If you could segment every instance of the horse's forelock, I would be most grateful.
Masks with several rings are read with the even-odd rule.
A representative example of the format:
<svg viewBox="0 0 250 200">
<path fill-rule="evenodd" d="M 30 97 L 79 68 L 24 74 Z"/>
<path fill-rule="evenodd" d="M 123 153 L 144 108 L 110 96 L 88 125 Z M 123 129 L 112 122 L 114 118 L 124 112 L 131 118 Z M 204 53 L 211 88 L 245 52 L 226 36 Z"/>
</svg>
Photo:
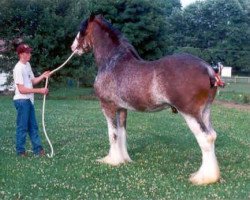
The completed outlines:
<svg viewBox="0 0 250 200">
<path fill-rule="evenodd" d="M 88 25 L 88 20 L 85 20 L 81 22 L 79 30 L 81 36 L 84 36 Z"/>
</svg>

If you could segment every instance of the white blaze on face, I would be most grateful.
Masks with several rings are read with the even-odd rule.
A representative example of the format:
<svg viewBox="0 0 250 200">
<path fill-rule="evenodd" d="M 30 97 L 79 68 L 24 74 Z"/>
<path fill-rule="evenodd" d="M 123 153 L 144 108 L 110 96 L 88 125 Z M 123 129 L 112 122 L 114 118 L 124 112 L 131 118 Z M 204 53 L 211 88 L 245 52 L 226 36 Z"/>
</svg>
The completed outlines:
<svg viewBox="0 0 250 200">
<path fill-rule="evenodd" d="M 75 52 L 79 55 L 82 55 L 83 53 L 83 47 L 79 47 L 79 43 L 78 42 L 80 35 L 80 33 L 78 33 L 77 36 L 76 36 L 74 41 L 72 45 L 71 46 L 71 50 L 73 51 L 77 51 Z"/>
<path fill-rule="evenodd" d="M 74 52 L 76 49 L 76 53 L 80 55 L 83 53 L 83 49 L 78 47 L 79 45 L 78 40 L 80 36 L 80 33 L 78 33 L 72 45 L 71 46 L 71 50 Z"/>
<path fill-rule="evenodd" d="M 75 51 L 78 45 L 78 40 L 80 33 L 78 33 L 77 36 L 76 36 L 74 41 L 72 45 L 71 46 L 71 50 L 74 51 Z"/>
<path fill-rule="evenodd" d="M 81 44 L 79 44 L 79 40 L 80 40 L 82 40 L 82 39 L 80 39 L 80 33 L 78 33 L 72 45 L 71 46 L 72 51 L 77 51 L 75 52 L 79 55 L 83 55 L 81 54 L 85 53 L 89 51 L 90 44 L 89 41 L 86 40 L 86 38 L 84 38 L 83 37 L 83 41 L 81 41 Z"/>
</svg>

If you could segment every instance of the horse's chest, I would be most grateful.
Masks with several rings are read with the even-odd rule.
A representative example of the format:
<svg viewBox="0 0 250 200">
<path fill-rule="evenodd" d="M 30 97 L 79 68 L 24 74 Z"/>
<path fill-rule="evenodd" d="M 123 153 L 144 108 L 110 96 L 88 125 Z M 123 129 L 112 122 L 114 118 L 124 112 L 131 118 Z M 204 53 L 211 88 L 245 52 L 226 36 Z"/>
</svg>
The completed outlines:
<svg viewBox="0 0 250 200">
<path fill-rule="evenodd" d="M 130 103 L 127 98 L 127 95 L 124 96 L 123 93 L 124 93 L 123 89 L 115 78 L 112 74 L 106 73 L 102 73 L 104 74 L 98 74 L 98 75 L 95 80 L 94 86 L 96 94 L 101 101 L 106 101 L 111 102 L 115 104 L 119 107 L 121 107 L 132 110 L 137 110 L 130 105 Z M 128 94 L 129 94 L 128 90 L 127 93 Z"/>
<path fill-rule="evenodd" d="M 98 97 L 104 99 L 108 100 L 114 98 L 115 94 L 116 86 L 113 78 L 111 74 L 107 73 L 103 73 L 105 74 L 98 74 L 96 77 L 94 85 L 95 90 Z"/>
</svg>

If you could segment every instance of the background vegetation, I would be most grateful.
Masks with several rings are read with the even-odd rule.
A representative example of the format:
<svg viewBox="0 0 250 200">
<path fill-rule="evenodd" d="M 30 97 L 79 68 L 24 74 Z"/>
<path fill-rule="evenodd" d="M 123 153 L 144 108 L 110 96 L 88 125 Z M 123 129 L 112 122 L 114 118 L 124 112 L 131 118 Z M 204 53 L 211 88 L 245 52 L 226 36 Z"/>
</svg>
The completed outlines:
<svg viewBox="0 0 250 200">
<path fill-rule="evenodd" d="M 62 89 L 52 93 L 46 104 L 46 124 L 47 130 L 54 147 L 55 155 L 52 159 L 45 157 L 40 158 L 33 156 L 30 150 L 28 158 L 22 158 L 15 156 L 15 110 L 10 97 L 6 96 L 0 96 L 1 106 L 5 108 L 0 110 L 0 127 L 0 199 L 6 200 L 11 199 L 127 199 L 178 199 L 182 200 L 203 199 L 247 200 L 250 196 L 250 173 L 249 169 L 250 151 L 249 123 L 250 117 L 249 110 L 239 110 L 232 108 L 226 108 L 220 105 L 212 105 L 212 117 L 213 125 L 218 134 L 216 145 L 216 152 L 220 165 L 222 176 L 220 183 L 204 186 L 195 186 L 189 183 L 188 178 L 190 174 L 198 169 L 201 161 L 201 152 L 195 139 L 180 115 L 172 114 L 170 109 L 154 113 L 143 113 L 129 112 L 127 124 L 128 128 L 128 148 L 130 155 L 134 162 L 129 164 L 113 167 L 104 164 L 100 164 L 95 160 L 106 155 L 109 149 L 106 120 L 102 114 L 98 101 L 88 100 L 92 95 L 91 89 Z M 41 116 L 42 100 L 36 100 L 36 111 L 39 124 L 41 125 Z M 41 131 L 44 146 L 47 152 L 51 151 Z M 31 150 L 29 141 L 26 149 Z"/>
<path fill-rule="evenodd" d="M 250 104 L 250 84 L 244 83 L 228 83 L 226 87 L 224 88 L 220 88 L 218 92 L 217 93 L 216 99 L 219 100 L 241 104 Z"/>
<path fill-rule="evenodd" d="M 44 70 L 54 68 L 63 62 L 70 53 L 70 46 L 77 32 L 78 27 L 81 21 L 87 18 L 92 13 L 101 13 L 117 27 L 129 40 L 135 47 L 143 58 L 150 60 L 159 58 L 166 54 L 171 54 L 177 52 L 188 52 L 198 56 L 210 63 L 220 61 L 227 66 L 232 66 L 235 73 L 242 73 L 246 75 L 250 73 L 250 2 L 247 0 L 207 0 L 195 3 L 185 8 L 181 7 L 180 0 L 119 0 L 115 1 L 111 0 L 58 0 L 54 1 L 46 0 L 1 0 L 0 15 L 0 38 L 1 42 L 0 53 L 0 71 L 10 71 L 17 59 L 15 52 L 15 45 L 21 41 L 28 42 L 34 49 L 32 61 L 32 65 L 39 73 Z M 81 57 L 75 57 L 68 66 L 57 74 L 53 78 L 58 80 L 67 77 L 78 83 L 80 82 L 88 86 L 92 85 L 95 75 L 95 65 L 92 54 L 88 54 Z"/>
</svg>

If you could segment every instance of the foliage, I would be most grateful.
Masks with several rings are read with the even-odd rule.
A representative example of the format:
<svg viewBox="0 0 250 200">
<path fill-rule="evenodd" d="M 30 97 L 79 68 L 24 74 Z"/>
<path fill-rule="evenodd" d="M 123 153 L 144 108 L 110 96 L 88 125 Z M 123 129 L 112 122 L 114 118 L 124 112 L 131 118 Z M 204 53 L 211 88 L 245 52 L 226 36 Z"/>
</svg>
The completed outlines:
<svg viewBox="0 0 250 200">
<path fill-rule="evenodd" d="M 207 0 L 198 2 L 189 6 L 183 10 L 175 10 L 169 18 L 172 31 L 172 36 L 174 37 L 174 41 L 173 45 L 179 47 L 178 49 L 182 51 L 186 48 L 193 49 L 200 49 L 197 55 L 211 63 L 214 61 L 218 62 L 219 61 L 223 62 L 225 65 L 234 67 L 234 70 L 250 71 L 249 59 L 250 59 L 250 11 L 247 0 L 238 1 L 236 0 Z"/>
<path fill-rule="evenodd" d="M 227 83 L 225 88 L 220 88 L 216 98 L 220 100 L 232 102 L 247 104 L 250 104 L 250 84 L 244 83 Z"/>
<path fill-rule="evenodd" d="M 2 16 L 0 23 L 0 27 L 6 27 L 6 29 L 1 30 L 0 38 L 3 38 L 9 42 L 9 50 L 12 51 L 5 52 L 1 64 L 3 68 L 7 71 L 12 69 L 17 59 L 14 51 L 17 42 L 21 40 L 30 44 L 33 49 L 32 65 L 34 68 L 36 74 L 40 73 L 45 70 L 53 69 L 61 64 L 69 55 L 71 53 L 70 48 L 71 43 L 77 32 L 77 28 L 81 20 L 82 14 L 87 13 L 82 5 L 86 5 L 86 1 L 79 2 L 62 0 L 58 1 L 42 0 L 35 1 L 31 0 L 20 1 L 18 0 L 4 0 L 1 6 L 0 12 Z M 82 78 L 81 72 L 87 69 L 90 73 L 89 75 L 93 81 L 93 70 L 89 70 L 89 68 L 94 69 L 91 61 L 91 65 L 88 65 L 91 59 L 90 57 L 84 58 L 76 58 L 72 60 L 70 66 L 61 71 L 53 76 L 53 79 L 60 79 L 61 75 L 64 75 L 61 77 L 74 77 L 77 79 Z M 5 62 L 10 59 L 9 63 Z"/>
<path fill-rule="evenodd" d="M 249 112 L 230 109 L 215 105 L 212 110 L 213 124 L 218 133 L 216 144 L 216 152 L 221 168 L 222 178 L 220 183 L 209 185 L 202 187 L 190 185 L 188 178 L 191 173 L 198 169 L 201 159 L 200 150 L 193 136 L 181 116 L 172 114 L 170 110 L 153 113 L 140 113 L 130 112 L 128 116 L 128 150 L 134 163 L 113 167 L 96 162 L 96 159 L 100 158 L 108 153 L 108 141 L 106 121 L 103 116 L 97 101 L 69 100 L 48 100 L 46 106 L 46 127 L 55 151 L 55 155 L 52 159 L 45 157 L 34 157 L 30 151 L 28 158 L 20 158 L 15 156 L 15 110 L 10 99 L 1 98 L 1 105 L 5 108 L 0 110 L 0 161 L 0 199 L 126 199 L 230 199 L 249 199 L 249 147 L 250 143 L 249 136 L 249 123 L 250 117 Z M 40 125 L 42 101 L 36 100 L 38 121 Z M 49 152 L 49 147 L 41 131 L 45 150 Z M 28 149 L 32 148 L 28 142 Z"/>
<path fill-rule="evenodd" d="M 94 11 L 101 13 L 115 25 L 129 40 L 135 47 L 143 58 L 151 60 L 161 57 L 166 54 L 169 43 L 169 38 L 167 37 L 168 29 L 168 25 L 166 19 L 167 16 L 171 14 L 173 9 L 176 7 L 180 8 L 180 4 L 179 0 L 174 0 L 168 1 L 160 0 L 154 1 L 146 0 L 122 0 L 114 1 L 111 0 L 107 1 L 97 1 L 95 4 Z"/>
<path fill-rule="evenodd" d="M 150 60 L 159 58 L 166 54 L 178 52 L 189 52 L 198 56 L 210 63 L 220 61 L 225 65 L 232 66 L 234 71 L 246 73 L 250 71 L 250 43 L 250 6 L 248 0 L 209 0 L 197 2 L 181 10 L 180 0 L 157 0 L 153 1 L 147 0 L 59 0 L 55 1 L 45 0 L 2 0 L 0 10 L 0 40 L 4 40 L 7 44 L 9 50 L 1 52 L 0 61 L 0 71 L 11 71 L 17 59 L 15 52 L 15 45 L 22 40 L 29 43 L 34 49 L 31 63 L 38 74 L 47 69 L 53 69 L 62 63 L 71 53 L 70 46 L 77 32 L 77 28 L 82 20 L 88 18 L 91 13 L 102 13 L 106 18 L 112 22 L 114 27 L 118 28 L 129 40 L 135 47 L 143 58 Z M 73 79 L 77 82 L 87 86 L 92 85 L 95 77 L 96 71 L 93 55 L 74 57 L 64 69 L 53 76 L 51 80 L 52 84 L 67 79 Z"/>
</svg>

